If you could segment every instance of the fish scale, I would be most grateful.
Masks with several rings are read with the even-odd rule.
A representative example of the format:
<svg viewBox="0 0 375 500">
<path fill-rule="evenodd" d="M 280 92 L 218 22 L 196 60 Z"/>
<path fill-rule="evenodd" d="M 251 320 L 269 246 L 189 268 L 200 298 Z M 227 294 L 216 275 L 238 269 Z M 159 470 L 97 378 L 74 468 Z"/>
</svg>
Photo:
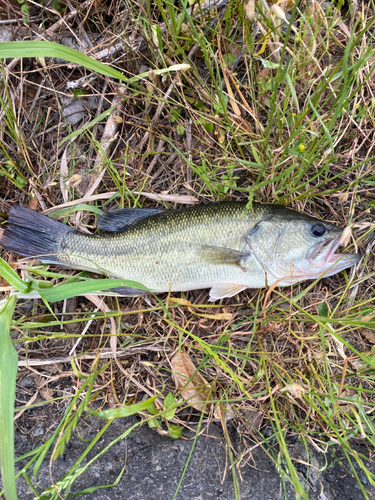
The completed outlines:
<svg viewBox="0 0 375 500">
<path fill-rule="evenodd" d="M 199 288 L 211 287 L 218 282 L 236 283 L 246 285 L 250 279 L 258 286 L 264 285 L 264 272 L 259 264 L 254 260 L 251 271 L 245 276 L 244 271 L 234 266 L 209 264 L 201 259 L 201 248 L 206 245 L 233 249 L 241 252 L 245 244 L 244 234 L 248 233 L 265 212 L 265 206 L 261 205 L 252 212 L 246 211 L 246 203 L 216 204 L 182 210 L 167 211 L 142 220 L 131 226 L 123 233 L 101 237 L 94 237 L 76 232 L 67 233 L 62 242 L 65 248 L 57 254 L 60 262 L 68 263 L 81 268 L 85 267 L 91 270 L 105 270 L 106 274 L 139 282 L 155 292 L 173 290 L 184 291 Z M 99 267 L 95 269 L 87 262 L 97 262 Z"/>
<path fill-rule="evenodd" d="M 43 262 L 58 263 L 140 283 L 154 292 L 184 291 L 211 287 L 210 297 L 214 299 L 230 296 L 245 288 L 258 288 L 276 283 L 284 286 L 307 279 L 314 279 L 325 272 L 329 275 L 353 264 L 359 260 L 357 255 L 334 255 L 341 230 L 334 225 L 291 210 L 281 206 L 253 203 L 250 210 L 245 202 L 222 202 L 174 210 L 158 211 L 153 208 L 151 215 L 141 209 L 120 211 L 116 211 L 116 226 L 121 226 L 121 216 L 127 221 L 119 233 L 101 236 L 88 235 L 24 207 L 15 206 L 11 210 L 8 227 L 1 236 L 0 244 L 5 248 L 25 256 L 37 257 Z M 109 211 L 105 217 L 110 221 L 111 216 Z M 331 262 L 336 256 L 339 263 Z"/>
</svg>

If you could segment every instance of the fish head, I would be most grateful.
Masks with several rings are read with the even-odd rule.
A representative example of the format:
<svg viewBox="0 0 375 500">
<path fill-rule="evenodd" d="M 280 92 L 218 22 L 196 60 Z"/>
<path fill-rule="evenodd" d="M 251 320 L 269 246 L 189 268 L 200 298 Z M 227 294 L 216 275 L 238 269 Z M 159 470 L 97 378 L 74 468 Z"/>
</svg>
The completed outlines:
<svg viewBox="0 0 375 500">
<path fill-rule="evenodd" d="M 272 217 L 262 221 L 245 237 L 249 248 L 263 268 L 267 276 L 267 283 L 271 284 L 277 281 L 280 287 L 310 279 L 316 279 L 322 276 L 330 276 L 356 264 L 361 259 L 359 254 L 342 254 L 337 252 L 342 240 L 343 230 L 330 223 L 309 217 L 302 214 L 294 214 L 294 216 Z"/>
</svg>

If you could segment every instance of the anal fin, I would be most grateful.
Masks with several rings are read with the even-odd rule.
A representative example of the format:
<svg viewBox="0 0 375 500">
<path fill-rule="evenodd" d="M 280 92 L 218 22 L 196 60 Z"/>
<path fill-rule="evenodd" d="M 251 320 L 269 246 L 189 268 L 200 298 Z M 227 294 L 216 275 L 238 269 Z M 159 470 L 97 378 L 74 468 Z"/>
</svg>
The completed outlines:
<svg viewBox="0 0 375 500">
<path fill-rule="evenodd" d="M 224 298 L 231 297 L 248 288 L 248 286 L 236 284 L 216 284 L 211 288 L 210 293 L 210 302 Z"/>
</svg>

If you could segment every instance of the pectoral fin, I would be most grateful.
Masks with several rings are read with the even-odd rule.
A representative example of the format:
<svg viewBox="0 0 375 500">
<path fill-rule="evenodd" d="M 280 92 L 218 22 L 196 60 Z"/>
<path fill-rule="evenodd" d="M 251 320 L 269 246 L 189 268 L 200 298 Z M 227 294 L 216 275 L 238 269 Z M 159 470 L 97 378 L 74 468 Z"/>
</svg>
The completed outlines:
<svg viewBox="0 0 375 500">
<path fill-rule="evenodd" d="M 239 267 L 245 271 L 247 270 L 243 267 L 243 262 L 248 258 L 250 254 L 241 252 L 235 250 L 222 247 L 210 246 L 203 246 L 201 253 L 202 257 L 206 262 L 210 264 L 223 265 L 231 265 Z"/>
<path fill-rule="evenodd" d="M 130 225 L 137 221 L 155 214 L 163 212 L 165 210 L 153 209 L 149 209 L 135 208 L 133 209 L 126 208 L 122 209 L 118 209 L 107 211 L 104 215 L 99 215 L 98 220 L 98 229 L 111 232 L 119 232 L 123 231 Z"/>
<path fill-rule="evenodd" d="M 227 297 L 231 297 L 248 288 L 247 286 L 236 284 L 216 284 L 211 288 L 210 293 L 210 302 L 217 300 Z"/>
</svg>

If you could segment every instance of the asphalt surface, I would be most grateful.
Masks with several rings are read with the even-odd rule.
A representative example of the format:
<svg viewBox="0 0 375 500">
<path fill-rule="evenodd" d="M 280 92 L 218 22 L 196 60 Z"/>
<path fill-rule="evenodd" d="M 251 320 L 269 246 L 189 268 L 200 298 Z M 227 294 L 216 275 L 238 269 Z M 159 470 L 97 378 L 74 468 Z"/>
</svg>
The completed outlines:
<svg viewBox="0 0 375 500">
<path fill-rule="evenodd" d="M 194 434 L 183 434 L 186 439 L 176 439 L 160 435 L 146 425 L 137 428 L 113 446 L 79 477 L 72 487 L 70 494 L 81 492 L 88 488 L 95 488 L 78 497 L 93 500 L 173 500 L 208 500 L 212 499 L 227 500 L 235 499 L 233 480 L 226 452 L 225 442 L 219 425 L 211 424 L 206 433 L 198 438 L 184 478 L 176 496 L 177 489 L 193 444 Z M 311 456 L 307 457 L 305 448 L 295 435 L 288 445 L 301 481 L 311 500 L 358 500 L 364 497 L 354 478 L 337 463 L 331 453 L 319 453 L 314 449 L 310 450 Z M 241 500 L 271 500 L 296 498 L 293 486 L 288 482 L 283 483 L 273 463 L 260 446 L 254 446 L 237 471 Z M 55 482 L 61 479 L 75 463 L 104 424 L 102 420 L 91 417 L 83 419 L 62 456 L 52 464 L 52 476 Z M 135 423 L 138 418 L 116 419 L 83 461 L 82 466 Z M 32 435 L 16 434 L 15 443 L 16 457 L 21 455 L 46 440 L 42 423 L 36 426 Z M 40 469 L 35 484 L 39 494 L 50 485 L 50 463 L 47 456 Z M 36 497 L 24 479 L 20 477 L 17 483 L 19 499 L 29 500 Z M 242 452 L 244 441 L 232 427 L 230 435 L 235 451 Z M 375 498 L 373 489 L 368 483 L 364 474 L 358 469 L 359 476 L 370 497 Z M 98 489 L 94 487 L 113 484 L 123 469 L 123 474 L 117 486 Z M 369 453 L 363 445 L 357 444 L 358 453 Z M 366 465 L 375 473 L 375 465 L 365 460 Z M 18 471 L 27 462 L 17 462 Z M 336 456 L 344 455 L 337 447 Z M 306 461 L 313 465 L 308 469 Z M 62 498 L 70 498 L 66 492 Z"/>
</svg>

